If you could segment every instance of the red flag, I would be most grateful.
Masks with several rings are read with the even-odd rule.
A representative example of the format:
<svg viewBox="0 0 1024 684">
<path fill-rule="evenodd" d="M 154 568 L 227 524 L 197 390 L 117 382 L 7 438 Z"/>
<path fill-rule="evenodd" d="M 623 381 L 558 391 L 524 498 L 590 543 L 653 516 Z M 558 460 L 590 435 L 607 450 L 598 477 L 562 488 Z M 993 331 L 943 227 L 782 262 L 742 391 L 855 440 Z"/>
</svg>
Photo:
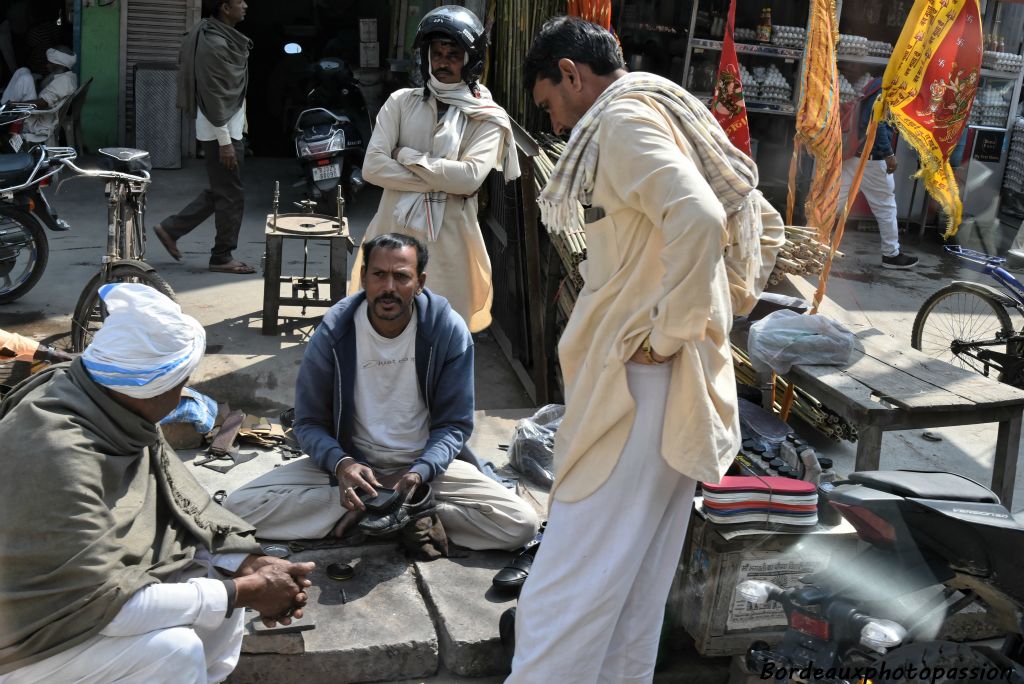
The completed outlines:
<svg viewBox="0 0 1024 684">
<path fill-rule="evenodd" d="M 730 0 L 729 8 L 722 49 L 720 65 L 712 98 L 710 104 L 711 111 L 727 134 L 731 142 L 739 149 L 751 156 L 749 128 L 737 55 L 733 38 L 735 18 L 735 0 Z"/>
</svg>

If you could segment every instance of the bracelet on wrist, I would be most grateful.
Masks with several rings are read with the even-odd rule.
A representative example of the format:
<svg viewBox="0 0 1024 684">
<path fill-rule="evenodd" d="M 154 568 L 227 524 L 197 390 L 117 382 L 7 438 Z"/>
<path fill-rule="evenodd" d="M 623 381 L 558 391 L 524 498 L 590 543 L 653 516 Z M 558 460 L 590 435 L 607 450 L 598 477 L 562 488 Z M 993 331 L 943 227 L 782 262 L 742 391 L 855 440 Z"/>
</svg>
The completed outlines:
<svg viewBox="0 0 1024 684">
<path fill-rule="evenodd" d="M 663 364 L 665 360 L 660 361 L 655 358 L 649 335 L 644 338 L 641 347 L 649 363 L 658 365 Z"/>
</svg>

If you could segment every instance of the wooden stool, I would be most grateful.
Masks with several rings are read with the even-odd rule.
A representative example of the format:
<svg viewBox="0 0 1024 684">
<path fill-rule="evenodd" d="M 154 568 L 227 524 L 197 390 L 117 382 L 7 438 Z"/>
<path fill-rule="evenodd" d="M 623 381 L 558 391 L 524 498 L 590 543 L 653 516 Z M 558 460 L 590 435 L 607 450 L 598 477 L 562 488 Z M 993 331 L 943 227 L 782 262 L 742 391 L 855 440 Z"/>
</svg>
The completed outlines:
<svg viewBox="0 0 1024 684">
<path fill-rule="evenodd" d="M 277 335 L 280 306 L 320 307 L 328 308 L 344 297 L 347 277 L 347 258 L 355 246 L 348 233 L 347 218 L 343 218 L 340 227 L 337 218 L 314 214 L 268 214 L 265 237 L 266 241 L 264 272 L 264 296 L 262 322 L 262 335 Z M 284 239 L 300 239 L 306 241 L 327 241 L 329 245 L 329 277 L 307 277 L 305 273 L 299 276 L 293 275 L 281 276 Z M 328 285 L 329 297 L 325 299 L 318 296 L 306 297 L 298 296 L 299 291 L 312 287 L 319 291 L 319 285 Z M 281 284 L 292 286 L 292 296 L 281 297 Z"/>
</svg>

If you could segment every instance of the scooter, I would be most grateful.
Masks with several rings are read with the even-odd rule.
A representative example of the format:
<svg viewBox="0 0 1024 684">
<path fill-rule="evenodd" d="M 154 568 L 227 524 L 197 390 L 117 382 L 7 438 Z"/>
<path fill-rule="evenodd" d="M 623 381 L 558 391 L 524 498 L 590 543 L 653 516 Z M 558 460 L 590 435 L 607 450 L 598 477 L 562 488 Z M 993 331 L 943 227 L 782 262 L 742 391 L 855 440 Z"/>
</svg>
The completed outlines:
<svg viewBox="0 0 1024 684">
<path fill-rule="evenodd" d="M 325 56 L 312 65 L 312 88 L 306 97 L 307 105 L 296 117 L 293 132 L 296 154 L 302 164 L 304 181 L 308 199 L 314 201 L 318 212 L 332 216 L 336 211 L 338 192 L 347 203 L 366 185 L 360 172 L 369 136 L 369 121 L 359 84 L 343 60 Z M 290 54 L 301 52 L 301 46 L 291 42 L 285 49 Z"/>
<path fill-rule="evenodd" d="M 820 487 L 822 518 L 847 519 L 867 547 L 857 555 L 832 562 L 826 570 L 801 578 L 802 585 L 785 589 L 764 580 L 746 580 L 737 586 L 737 595 L 755 606 L 776 603 L 785 611 L 788 626 L 780 643 L 773 647 L 762 641 L 752 643 L 745 657 L 746 673 L 774 681 L 827 683 L 919 681 L 938 682 L 1024 682 L 1024 528 L 992 491 L 966 478 L 950 473 L 899 471 L 866 471 L 852 473 L 848 480 Z M 984 607 L 986 618 L 1002 632 L 1001 649 L 937 639 L 945 619 L 975 604 Z"/>
<path fill-rule="evenodd" d="M 49 246 L 44 228 L 57 232 L 70 231 L 70 225 L 54 213 L 41 190 L 49 185 L 62 168 L 61 159 L 74 160 L 78 153 L 72 148 L 50 148 L 40 145 L 26 152 L 0 154 L 0 304 L 14 301 L 32 289 L 41 277 L 48 260 Z M 0 127 L 7 127 L 28 117 L 35 108 L 31 105 L 9 105 L 0 105 Z"/>
</svg>

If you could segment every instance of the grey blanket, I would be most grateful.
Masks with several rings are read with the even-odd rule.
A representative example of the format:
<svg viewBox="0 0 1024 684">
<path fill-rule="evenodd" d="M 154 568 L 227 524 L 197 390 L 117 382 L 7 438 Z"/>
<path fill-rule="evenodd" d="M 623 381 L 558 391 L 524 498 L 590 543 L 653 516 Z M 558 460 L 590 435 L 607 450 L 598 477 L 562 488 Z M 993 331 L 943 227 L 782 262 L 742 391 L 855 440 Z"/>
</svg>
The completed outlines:
<svg viewBox="0 0 1024 684">
<path fill-rule="evenodd" d="M 158 427 L 118 404 L 91 379 L 79 360 L 45 371 L 18 386 L 0 405 L 0 557 L 0 675 L 60 652 L 91 638 L 110 622 L 135 592 L 152 583 L 164 581 L 190 564 L 200 546 L 214 553 L 260 553 L 252 527 L 215 503 L 164 440 Z"/>
<path fill-rule="evenodd" d="M 178 107 L 183 110 L 191 117 L 195 117 L 198 107 L 214 126 L 224 126 L 241 107 L 245 97 L 248 83 L 248 57 L 253 44 L 244 34 L 214 18 L 205 18 L 186 34 L 179 51 L 178 94 Z"/>
</svg>

